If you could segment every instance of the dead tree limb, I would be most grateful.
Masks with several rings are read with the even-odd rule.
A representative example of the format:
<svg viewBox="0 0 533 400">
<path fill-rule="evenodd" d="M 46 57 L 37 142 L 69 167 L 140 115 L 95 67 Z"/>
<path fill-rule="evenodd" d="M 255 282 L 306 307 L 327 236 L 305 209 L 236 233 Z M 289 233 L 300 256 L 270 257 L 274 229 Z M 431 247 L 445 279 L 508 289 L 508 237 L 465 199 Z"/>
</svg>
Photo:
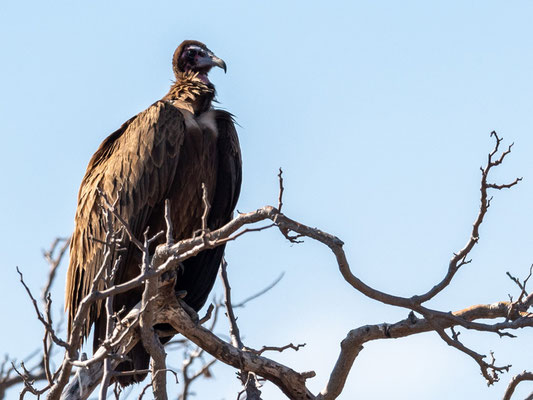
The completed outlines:
<svg viewBox="0 0 533 400">
<path fill-rule="evenodd" d="M 257 385 L 257 377 L 261 377 L 275 384 L 289 399 L 311 399 L 332 400 L 340 395 L 355 359 L 367 341 L 402 337 L 429 331 L 437 332 L 445 342 L 473 358 L 479 364 L 482 374 L 491 385 L 508 366 L 496 367 L 492 353 L 490 360 L 461 343 L 455 330 L 448 334 L 445 330 L 457 327 L 496 334 L 502 337 L 515 337 L 510 331 L 533 326 L 533 315 L 529 310 L 533 303 L 533 294 L 526 291 L 527 278 L 519 285 L 520 293 L 518 300 L 476 305 L 455 312 L 436 310 L 423 305 L 450 285 L 459 268 L 470 263 L 468 256 L 479 240 L 479 229 L 490 206 L 489 189 L 501 190 L 515 186 L 521 178 L 506 184 L 489 183 L 489 172 L 501 164 L 511 151 L 512 145 L 499 154 L 501 139 L 493 132 L 496 143 L 489 155 L 486 166 L 482 168 L 480 208 L 465 246 L 451 258 L 446 275 L 434 286 L 422 295 L 403 297 L 381 291 L 366 284 L 353 273 L 343 248 L 344 244 L 338 237 L 288 218 L 273 206 L 266 206 L 249 213 L 240 214 L 221 228 L 213 231 L 208 229 L 204 213 L 201 234 L 175 243 L 172 239 L 157 247 L 154 254 L 148 253 L 149 243 L 156 238 L 145 238 L 144 243 L 131 236 L 131 232 L 112 204 L 106 200 L 105 206 L 123 225 L 123 230 L 144 254 L 142 272 L 130 281 L 107 287 L 99 285 L 105 270 L 105 261 L 93 282 L 92 290 L 81 302 L 73 323 L 72 334 L 67 344 L 55 335 L 50 320 L 42 315 L 27 287 L 28 293 L 33 301 L 38 317 L 55 343 L 65 348 L 65 358 L 56 374 L 44 371 L 50 382 L 44 389 L 35 389 L 31 381 L 24 379 L 25 391 L 41 394 L 50 389 L 48 399 L 86 399 L 101 381 L 104 371 L 114 368 L 140 339 L 153 357 L 152 382 L 154 396 L 165 399 L 166 382 L 162 380 L 167 370 L 162 349 L 153 328 L 154 324 L 170 324 L 175 331 L 215 358 L 243 372 L 241 379 L 244 385 Z M 230 317 L 232 344 L 222 340 L 191 317 L 174 293 L 174 285 L 160 279 L 162 275 L 177 268 L 182 262 L 205 250 L 214 248 L 248 233 L 266 229 L 275 225 L 289 241 L 294 243 L 305 237 L 315 240 L 327 246 L 333 253 L 340 273 L 348 284 L 371 299 L 410 311 L 407 319 L 391 324 L 368 325 L 351 330 L 342 342 L 339 357 L 323 390 L 316 397 L 308 389 L 305 381 L 315 375 L 313 371 L 300 373 L 271 359 L 262 356 L 263 350 L 248 349 L 243 344 L 238 331 L 227 284 L 226 308 Z M 113 331 L 90 360 L 77 360 L 85 316 L 92 305 L 142 285 L 145 290 L 142 301 L 117 323 Z M 75 379 L 67 385 L 73 367 L 79 368 Z M 249 226 L 267 220 L 272 224 L 256 228 Z M 282 204 L 281 194 L 283 189 L 280 171 L 280 189 L 279 208 Z M 29 372 L 22 368 L 21 376 Z M 104 362 L 108 362 L 108 367 L 102 368 Z M 281 350 L 288 346 L 271 349 Z M 301 346 L 291 346 L 297 350 Z"/>
<path fill-rule="evenodd" d="M 524 371 L 523 372 L 513 377 L 510 382 L 506 390 L 504 395 L 503 400 L 511 400 L 513 394 L 518 384 L 524 381 L 533 381 L 533 372 Z"/>
</svg>

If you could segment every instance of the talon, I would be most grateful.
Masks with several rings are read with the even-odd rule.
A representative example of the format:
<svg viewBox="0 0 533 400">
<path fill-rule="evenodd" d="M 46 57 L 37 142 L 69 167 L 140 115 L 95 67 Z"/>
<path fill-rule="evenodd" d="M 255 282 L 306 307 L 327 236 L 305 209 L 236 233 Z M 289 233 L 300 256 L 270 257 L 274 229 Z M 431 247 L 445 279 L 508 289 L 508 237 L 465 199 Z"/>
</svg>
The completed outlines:
<svg viewBox="0 0 533 400">
<path fill-rule="evenodd" d="M 185 312 L 188 314 L 195 324 L 198 324 L 199 322 L 199 317 L 196 311 L 186 303 L 182 300 L 179 298 L 178 297 L 178 301 Z"/>
<path fill-rule="evenodd" d="M 175 294 L 178 299 L 184 299 L 186 297 L 187 293 L 187 291 L 185 290 L 177 290 L 176 289 Z"/>
<path fill-rule="evenodd" d="M 160 279 L 161 282 L 166 284 L 170 283 L 175 282 L 175 281 L 177 277 L 177 273 L 176 269 L 170 269 L 172 270 L 165 271 L 165 272 L 161 274 Z"/>
</svg>

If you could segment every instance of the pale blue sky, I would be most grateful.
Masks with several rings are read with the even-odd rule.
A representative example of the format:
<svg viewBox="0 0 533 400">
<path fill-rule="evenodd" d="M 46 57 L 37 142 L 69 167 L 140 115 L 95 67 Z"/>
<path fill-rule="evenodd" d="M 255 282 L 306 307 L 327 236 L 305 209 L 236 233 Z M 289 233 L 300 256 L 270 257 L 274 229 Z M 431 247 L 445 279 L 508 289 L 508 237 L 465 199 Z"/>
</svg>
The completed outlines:
<svg viewBox="0 0 533 400">
<path fill-rule="evenodd" d="M 523 184 L 509 192 L 497 193 L 481 231 L 481 242 L 472 253 L 473 262 L 458 274 L 453 285 L 430 304 L 448 311 L 475 304 L 503 300 L 517 291 L 505 276 L 505 270 L 524 277 L 532 261 L 533 132 L 533 4 L 529 1 L 504 1 L 256 2 L 103 1 L 79 2 L 3 1 L 0 5 L 0 120 L 3 154 L 0 160 L 3 217 L 0 239 L 4 279 L 0 282 L 1 308 L 0 352 L 20 357 L 40 345 L 41 330 L 16 276 L 15 265 L 19 265 L 37 294 L 47 271 L 40 255 L 56 235 L 68 235 L 72 229 L 77 191 L 88 160 L 101 141 L 123 122 L 165 94 L 172 78 L 170 61 L 174 49 L 184 38 L 201 40 L 229 65 L 227 74 L 214 70 L 210 77 L 217 87 L 220 106 L 237 115 L 245 171 L 239 211 L 277 203 L 277 168 L 285 168 L 285 213 L 291 217 L 341 237 L 354 272 L 367 283 L 395 294 L 410 295 L 427 290 L 444 274 L 450 255 L 464 245 L 478 208 L 479 169 L 493 143 L 488 134 L 493 130 L 515 145 L 512 155 L 494 176 L 501 182 L 524 176 Z M 227 247 L 235 299 L 247 297 L 285 271 L 285 278 L 273 291 L 238 312 L 240 326 L 249 347 L 307 342 L 308 346 L 298 352 L 271 355 L 298 370 L 317 370 L 317 376 L 309 384 L 315 393 L 322 388 L 338 354 L 338 344 L 348 330 L 368 323 L 393 322 L 406 316 L 407 312 L 371 302 L 344 283 L 328 250 L 310 241 L 290 246 L 276 230 L 249 235 Z M 492 388 L 487 388 L 474 362 L 443 343 L 435 334 L 368 344 L 357 360 L 341 399 L 500 399 L 511 375 L 533 367 L 532 333 L 525 331 L 515 340 L 464 332 L 461 338 L 481 354 L 494 350 L 500 363 L 513 363 L 513 370 Z M 239 386 L 230 367 L 215 368 L 215 380 L 196 386 L 199 399 L 234 399 Z M 57 309 L 62 304 L 65 264 L 53 292 Z M 283 398 L 274 387 L 264 386 L 265 399 Z M 519 390 L 523 397 L 533 389 L 525 384 Z"/>
</svg>

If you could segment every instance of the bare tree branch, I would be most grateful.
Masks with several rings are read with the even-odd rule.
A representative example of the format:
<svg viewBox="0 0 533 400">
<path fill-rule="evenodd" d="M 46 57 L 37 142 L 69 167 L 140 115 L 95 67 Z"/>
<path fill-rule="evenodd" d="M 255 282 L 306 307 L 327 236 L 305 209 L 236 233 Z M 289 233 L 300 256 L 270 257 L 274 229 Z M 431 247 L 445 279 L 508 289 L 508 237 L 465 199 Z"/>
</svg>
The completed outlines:
<svg viewBox="0 0 533 400">
<path fill-rule="evenodd" d="M 242 350 L 244 346 L 241 339 L 239 330 L 234 313 L 231 301 L 231 286 L 230 286 L 227 274 L 227 262 L 223 257 L 221 264 L 220 272 L 224 288 L 225 298 L 224 302 L 226 309 L 226 314 L 228 318 L 230 325 L 230 334 L 232 345 L 241 350 Z"/>
<path fill-rule="evenodd" d="M 491 199 L 488 196 L 488 188 L 499 189 L 510 188 L 518 183 L 523 178 L 518 178 L 510 184 L 498 185 L 488 183 L 488 177 L 491 169 L 501 164 L 506 155 L 510 153 L 513 144 L 510 145 L 507 150 L 502 153 L 500 158 L 495 160 L 493 157 L 497 154 L 502 139 L 498 137 L 497 133 L 493 131 L 490 135 L 496 139 L 495 145 L 488 157 L 487 165 L 481 169 L 482 175 L 480 190 L 481 194 L 480 199 L 480 209 L 476 219 L 475 219 L 469 239 L 466 244 L 459 252 L 455 253 L 450 261 L 446 276 L 436 285 L 430 290 L 424 294 L 414 297 L 413 300 L 419 303 L 423 303 L 431 299 L 448 286 L 460 267 L 471 262 L 466 259 L 473 248 L 479 241 L 479 229 L 490 206 Z"/>
<path fill-rule="evenodd" d="M 489 189 L 501 190 L 515 186 L 522 178 L 506 184 L 489 183 L 489 172 L 500 165 L 511 151 L 512 145 L 500 152 L 501 138 L 493 131 L 496 142 L 485 167 L 481 168 L 480 207 L 466 244 L 450 261 L 445 276 L 427 292 L 419 296 L 403 297 L 380 291 L 366 284 L 352 272 L 340 239 L 328 233 L 293 220 L 281 213 L 284 187 L 281 168 L 278 175 L 280 186 L 278 209 L 268 205 L 255 211 L 239 215 L 217 230 L 210 231 L 206 221 L 210 206 L 206 186 L 202 185 L 203 212 L 201 234 L 175 243 L 172 232 L 171 210 L 168 201 L 165 208 L 165 218 L 167 225 L 166 242 L 150 252 L 150 245 L 164 233 L 160 232 L 149 238 L 146 231 L 143 242 L 134 237 L 113 203 L 102 192 L 103 215 L 108 221 L 104 260 L 92 282 L 90 293 L 80 302 L 68 342 L 61 340 L 54 331 L 50 310 L 51 300 L 49 295 L 42 295 L 45 302 L 42 313 L 19 271 L 21 281 L 32 302 L 39 320 L 45 328 L 43 343 L 43 363 L 39 369 L 25 367 L 24 363 L 7 369 L 7 358 L 0 366 L 0 398 L 15 379 L 24 385 L 20 398 L 29 392 L 39 397 L 48 391 L 48 399 L 86 399 L 100 383 L 100 398 L 105 399 L 112 376 L 143 373 L 148 371 L 113 372 L 139 340 L 151 355 L 151 381 L 144 389 L 139 398 L 151 387 L 155 398 L 166 399 L 166 372 L 173 372 L 166 365 L 166 354 L 158 337 L 179 334 L 194 344 L 194 350 L 189 352 L 182 369 L 184 377 L 182 400 L 186 400 L 191 383 L 200 377 L 209 375 L 209 368 L 218 360 L 237 369 L 248 400 L 260 399 L 260 380 L 265 379 L 273 383 L 289 398 L 331 400 L 341 394 L 350 371 L 364 344 L 368 341 L 403 337 L 433 331 L 445 342 L 475 360 L 488 384 L 498 381 L 500 373 L 510 370 L 510 365 L 497 366 L 492 351 L 489 360 L 460 341 L 457 327 L 497 334 L 501 337 L 515 337 L 511 332 L 520 328 L 533 327 L 533 293 L 528 294 L 526 286 L 532 274 L 533 265 L 523 282 L 507 273 L 520 289 L 518 300 L 476 305 L 454 312 L 436 310 L 423 305 L 450 285 L 458 270 L 472 261 L 467 258 L 479 239 L 479 231 L 491 203 Z M 174 294 L 175 271 L 184 260 L 236 239 L 246 233 L 264 230 L 275 225 L 290 242 L 299 242 L 299 238 L 307 237 L 328 246 L 335 257 L 340 273 L 349 285 L 373 300 L 409 310 L 408 318 L 392 324 L 367 325 L 351 330 L 342 342 L 338 359 L 323 390 L 316 396 L 306 387 L 306 380 L 315 376 L 313 371 L 299 373 L 288 367 L 261 355 L 267 351 L 298 350 L 305 345 L 264 346 L 259 350 L 248 348 L 243 344 L 234 310 L 274 287 L 284 274 L 263 290 L 237 304 L 232 304 L 226 261 L 221 264 L 221 276 L 225 292 L 224 304 L 230 325 L 230 344 L 213 333 L 221 303 L 215 302 L 201 322 L 187 311 L 189 307 Z M 118 264 L 112 264 L 121 232 L 125 233 L 143 254 L 141 274 L 127 282 L 114 285 L 114 273 Z M 95 303 L 104 302 L 107 315 L 106 338 L 90 360 L 78 355 L 86 323 L 86 315 Z M 130 290 L 144 285 L 142 300 L 123 317 L 119 313 L 113 314 L 113 296 Z M 57 240 L 46 255 L 52 268 L 42 293 L 48 293 L 66 246 L 62 247 L 54 260 L 53 254 L 58 245 Z M 65 353 L 61 366 L 53 373 L 49 363 L 52 343 L 64 347 Z M 509 400 L 520 381 L 531 380 L 531 372 L 524 372 L 511 380 L 504 398 Z M 37 379 L 47 379 L 47 385 L 39 390 L 33 385 Z M 169 343 L 191 348 L 185 339 L 179 338 Z M 174 331 L 155 330 L 154 325 L 169 324 Z M 195 360 L 201 360 L 203 365 L 194 372 L 189 371 Z M 78 367 L 75 379 L 68 383 L 73 367 Z M 112 227 L 112 217 L 121 224 L 119 230 Z M 270 225 L 256 227 L 251 225 L 270 220 Z M 203 360 L 206 352 L 215 358 L 208 361 Z M 211 328 L 201 325 L 210 320 Z M 10 378 L 10 372 L 18 374 Z"/>
<path fill-rule="evenodd" d="M 524 381 L 533 381 L 533 372 L 524 371 L 523 372 L 513 377 L 510 382 L 507 388 L 503 397 L 503 400 L 511 400 L 511 398 L 518 384 Z M 528 398 L 530 397 L 529 395 Z"/>
<path fill-rule="evenodd" d="M 317 399 L 326 400 L 334 399 L 340 395 L 352 366 L 356 358 L 363 349 L 363 344 L 370 341 L 385 339 L 395 339 L 432 331 L 435 329 L 433 324 L 426 319 L 417 318 L 412 311 L 407 318 L 392 324 L 387 323 L 372 325 L 365 325 L 350 331 L 346 337 L 341 343 L 341 350 L 338 360 L 334 367 L 329 380 L 326 386 L 321 392 Z M 489 319 L 506 318 L 511 302 L 499 302 L 491 304 L 482 304 L 466 308 L 452 313 L 456 316 L 466 321 L 472 321 L 478 319 Z M 454 326 L 450 320 L 445 321 L 441 321 L 441 328 L 444 329 Z M 533 326 L 533 316 L 524 316 L 528 326 Z"/>
<path fill-rule="evenodd" d="M 236 304 L 232 304 L 232 308 L 238 308 L 243 307 L 249 302 L 261 296 L 269 291 L 279 283 L 286 273 L 282 272 L 273 282 L 263 289 L 255 294 L 246 298 L 240 302 Z"/>
<path fill-rule="evenodd" d="M 54 341 L 58 345 L 62 347 L 67 348 L 68 344 L 64 341 L 57 337 L 54 330 L 52 326 L 45 318 L 40 311 L 37 302 L 33 296 L 29 288 L 24 281 L 23 275 L 17 267 L 16 269 L 20 279 L 21 284 L 23 285 L 27 293 L 31 300 L 35 310 L 38 319 L 43 325 L 50 336 Z"/>
<path fill-rule="evenodd" d="M 41 301 L 46 304 L 47 300 L 47 297 L 51 287 L 55 279 L 57 269 L 62 261 L 64 255 L 68 249 L 70 244 L 70 238 L 56 238 L 51 245 L 50 250 L 43 252 L 43 255 L 48 262 L 50 267 L 49 272 L 47 277 L 47 281 L 44 286 L 41 293 Z M 55 251 L 61 242 L 63 242 L 63 244 L 54 258 Z"/>
<path fill-rule="evenodd" d="M 306 346 L 306 343 L 295 345 L 292 343 L 289 344 L 284 346 L 279 347 L 273 346 L 263 346 L 260 350 L 256 350 L 250 349 L 249 350 L 256 353 L 257 354 L 261 354 L 266 351 L 275 351 L 282 352 L 288 349 L 292 349 L 296 351 L 297 351 L 301 348 Z"/>
<path fill-rule="evenodd" d="M 278 205 L 278 210 L 281 212 L 283 204 L 283 200 L 282 202 L 284 189 L 283 180 L 283 176 L 282 178 L 283 171 L 281 167 L 280 166 L 278 175 L 279 181 L 279 186 Z"/>
</svg>

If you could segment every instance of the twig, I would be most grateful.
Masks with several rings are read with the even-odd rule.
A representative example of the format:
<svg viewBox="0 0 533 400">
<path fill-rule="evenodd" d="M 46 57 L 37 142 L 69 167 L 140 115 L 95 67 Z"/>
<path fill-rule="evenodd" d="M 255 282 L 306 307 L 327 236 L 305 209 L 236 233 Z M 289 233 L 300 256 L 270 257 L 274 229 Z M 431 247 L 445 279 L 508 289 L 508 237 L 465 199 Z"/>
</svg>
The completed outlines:
<svg viewBox="0 0 533 400">
<path fill-rule="evenodd" d="M 288 349 L 292 349 L 296 351 L 297 351 L 301 348 L 306 346 L 306 343 L 295 345 L 292 343 L 289 344 L 284 346 L 279 347 L 273 346 L 263 346 L 260 350 L 256 350 L 248 349 L 251 351 L 259 355 L 266 351 L 275 351 L 282 352 Z"/>
<path fill-rule="evenodd" d="M 201 220 L 202 222 L 202 236 L 207 232 L 208 228 L 207 220 L 208 218 L 211 206 L 208 199 L 207 187 L 206 187 L 205 183 L 202 183 L 202 200 L 204 209 L 203 212 Z"/>
<path fill-rule="evenodd" d="M 281 166 L 279 169 L 278 179 L 279 177 L 279 186 L 278 205 L 278 210 L 281 212 L 283 204 L 283 200 L 282 202 L 284 189 L 283 182 L 283 178 L 282 176 L 283 172 Z"/>
<path fill-rule="evenodd" d="M 179 397 L 179 400 L 187 400 L 189 396 L 190 392 L 190 387 L 195 380 L 202 376 L 207 376 L 209 373 L 209 369 L 218 359 L 213 359 L 205 364 L 197 371 L 192 375 L 189 374 L 189 369 L 192 365 L 194 361 L 202 356 L 204 350 L 197 346 L 194 351 L 190 352 L 189 357 L 183 361 L 182 373 L 183 377 L 183 385 L 182 392 Z"/>
<path fill-rule="evenodd" d="M 231 305 L 234 308 L 238 308 L 243 307 L 249 302 L 261 296 L 272 289 L 275 286 L 279 283 L 284 276 L 285 272 L 282 272 L 279 277 L 275 279 L 272 283 L 260 291 L 253 295 L 248 297 L 242 301 L 236 304 Z"/>
<path fill-rule="evenodd" d="M 113 311 L 114 307 L 114 296 L 108 296 L 105 301 L 106 324 L 105 337 L 106 341 L 111 339 L 113 332 L 115 328 Z M 111 381 L 111 376 L 113 372 L 110 358 L 104 358 L 104 371 L 100 387 L 99 400 L 106 400 L 108 387 Z M 113 228 L 112 219 L 108 212 L 104 211 L 104 215 L 107 224 L 106 241 L 107 251 L 111 254 L 115 254 L 116 250 L 116 233 Z M 105 287 L 113 287 L 115 279 L 115 274 L 121 261 L 120 255 L 112 266 L 111 263 L 105 264 L 104 281 Z"/>
<path fill-rule="evenodd" d="M 242 350 L 244 346 L 241 339 L 239 330 L 233 310 L 231 302 L 231 286 L 230 286 L 227 274 L 227 261 L 223 258 L 221 263 L 221 267 L 220 271 L 224 288 L 225 298 L 224 303 L 226 308 L 226 312 L 230 325 L 230 334 L 231 340 L 233 345 L 240 350 Z"/>
<path fill-rule="evenodd" d="M 126 233 L 129 239 L 139 250 L 143 251 L 143 244 L 135 236 L 131 230 L 128 224 L 124 219 L 119 213 L 114 203 L 111 203 L 106 194 L 99 188 L 97 188 L 99 195 L 103 201 L 103 206 L 112 213 L 115 218 L 120 222 Z"/>
<path fill-rule="evenodd" d="M 48 383 L 51 385 L 53 384 L 53 379 L 52 374 L 50 370 L 50 355 L 53 341 L 50 338 L 50 333 L 46 328 L 43 339 L 43 354 L 42 363 Z M 52 302 L 51 297 L 49 292 L 47 296 L 47 301 L 45 305 L 45 312 L 46 320 L 49 326 L 53 326 L 51 315 L 51 306 Z"/>
<path fill-rule="evenodd" d="M 533 263 L 530 267 L 528 275 L 522 282 L 517 278 L 511 275 L 510 272 L 506 272 L 506 275 L 520 288 L 521 292 L 516 302 L 518 304 L 522 303 L 524 298 L 524 296 L 528 297 L 527 289 L 526 291 L 527 284 L 533 273 Z M 529 307 L 527 305 L 526 309 Z"/>
<path fill-rule="evenodd" d="M 442 328 L 430 320 L 430 323 L 441 338 L 449 345 L 468 355 L 478 363 L 482 374 L 489 386 L 498 381 L 499 381 L 499 373 L 504 372 L 508 372 L 511 366 L 509 365 L 499 367 L 495 365 L 495 359 L 493 353 L 491 352 L 492 361 L 488 363 L 484 361 L 485 355 L 479 354 L 467 347 L 457 340 L 454 340 L 448 336 Z"/>
<path fill-rule="evenodd" d="M 40 311 L 36 301 L 31 292 L 29 288 L 24 281 L 23 276 L 17 266 L 16 269 L 19 276 L 20 280 L 32 302 L 38 319 L 43 325 L 55 343 L 60 346 L 64 348 L 69 348 L 69 344 L 57 337 L 53 328 L 43 316 Z"/>
<path fill-rule="evenodd" d="M 70 238 L 56 238 L 53 242 L 49 250 L 43 253 L 44 257 L 48 262 L 50 266 L 49 272 L 47 277 L 47 281 L 44 286 L 41 293 L 41 299 L 43 303 L 46 303 L 47 296 L 53 283 L 55 279 L 57 269 L 62 261 L 64 255 L 70 244 Z M 60 242 L 64 242 L 58 253 L 54 259 L 54 253 L 57 247 Z"/>
<path fill-rule="evenodd" d="M 166 198 L 165 203 L 165 215 L 166 229 L 167 227 L 166 234 L 166 242 L 167 246 L 170 246 L 174 244 L 173 231 L 173 227 L 171 219 L 171 211 L 170 200 Z"/>
<path fill-rule="evenodd" d="M 239 330 L 234 313 L 231 300 L 231 289 L 227 273 L 227 262 L 223 257 L 221 264 L 221 275 L 223 283 L 225 298 L 224 302 L 226 308 L 226 312 L 230 325 L 230 335 L 233 346 L 240 350 L 245 349 L 241 339 Z M 239 376 L 247 396 L 245 398 L 252 400 L 260 400 L 261 393 L 258 388 L 257 381 L 254 373 L 241 368 Z"/>
<path fill-rule="evenodd" d="M 171 369 L 159 369 L 161 370 L 157 370 L 152 378 L 151 382 L 144 387 L 137 400 L 141 400 L 144 396 L 147 389 L 152 386 L 153 387 L 158 374 L 160 373 L 164 373 L 168 372 L 172 373 L 175 377 L 176 383 L 178 383 L 178 377 L 176 373 L 176 372 Z M 155 395 L 155 387 L 154 389 L 154 397 Z M 158 396 L 155 398 L 159 400 Z"/>
<path fill-rule="evenodd" d="M 149 303 L 149 300 L 155 298 L 158 294 L 158 282 L 157 278 L 152 278 L 146 280 L 142 298 L 142 307 L 146 310 L 140 316 L 140 331 L 143 346 L 151 356 L 151 362 L 152 380 L 151 385 L 153 389 L 153 394 L 156 399 L 167 400 L 166 381 L 166 373 L 158 373 L 166 370 L 166 354 L 162 345 L 153 327 L 154 323 L 155 303 Z M 145 274 L 152 269 L 149 248 L 148 228 L 146 228 L 143 250 L 143 264 L 142 273 Z"/>
<path fill-rule="evenodd" d="M 213 310 L 214 310 L 215 306 L 212 304 L 210 304 L 206 312 L 206 315 L 202 318 L 199 320 L 199 324 L 203 325 L 206 322 L 211 318 Z"/>
</svg>

